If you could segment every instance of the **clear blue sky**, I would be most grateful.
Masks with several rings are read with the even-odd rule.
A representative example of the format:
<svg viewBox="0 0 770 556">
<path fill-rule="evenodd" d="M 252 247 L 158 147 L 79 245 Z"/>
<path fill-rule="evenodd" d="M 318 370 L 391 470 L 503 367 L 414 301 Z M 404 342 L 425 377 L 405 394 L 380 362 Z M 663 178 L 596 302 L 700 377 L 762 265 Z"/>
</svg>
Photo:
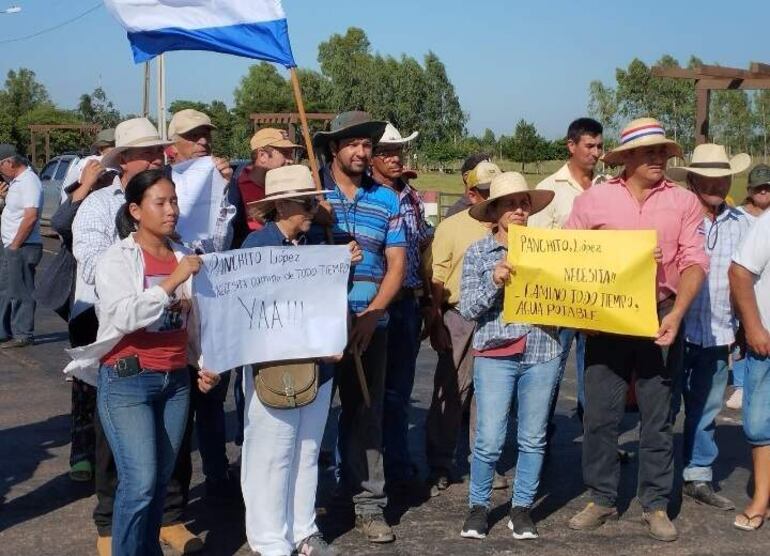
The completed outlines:
<svg viewBox="0 0 770 556">
<path fill-rule="evenodd" d="M 569 121 L 587 111 L 587 87 L 593 78 L 613 83 L 615 67 L 627 65 L 635 56 L 650 64 L 667 52 L 684 64 L 692 53 L 709 63 L 746 67 L 750 61 L 770 62 L 770 0 L 614 0 L 541 0 L 533 2 L 510 0 L 389 0 L 383 3 L 369 0 L 284 0 L 295 58 L 300 66 L 317 68 L 317 43 L 354 25 L 365 29 L 374 51 L 395 56 L 405 53 L 419 59 L 429 50 L 435 51 L 445 64 L 465 110 L 470 114 L 469 130 L 480 134 L 487 126 L 497 133 L 510 133 L 520 117 L 534 122 L 543 135 L 552 138 L 562 135 Z M 101 85 L 122 112 L 138 112 L 141 104 L 141 66 L 134 66 L 123 30 L 103 8 L 65 27 L 25 41 L 2 43 L 61 23 L 97 4 L 97 0 L 0 0 L 0 9 L 18 4 L 24 11 L 14 15 L 0 15 L 0 75 L 22 66 L 33 69 L 59 106 L 74 107 L 80 94 Z M 232 105 L 232 93 L 252 60 L 209 53 L 177 52 L 167 54 L 167 94 L 169 101 L 178 98 L 206 101 L 218 98 Z"/>
</svg>

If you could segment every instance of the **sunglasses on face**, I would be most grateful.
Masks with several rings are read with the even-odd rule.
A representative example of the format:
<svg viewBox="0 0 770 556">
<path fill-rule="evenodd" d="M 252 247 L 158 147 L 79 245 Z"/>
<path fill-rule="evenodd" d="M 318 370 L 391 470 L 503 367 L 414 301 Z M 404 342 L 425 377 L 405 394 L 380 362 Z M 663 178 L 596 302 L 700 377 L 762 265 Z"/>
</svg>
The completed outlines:
<svg viewBox="0 0 770 556">
<path fill-rule="evenodd" d="M 307 212 L 312 212 L 316 210 L 319 206 L 319 202 L 318 198 L 314 196 L 312 196 L 302 199 L 286 199 L 293 203 L 301 205 L 303 209 Z"/>
</svg>

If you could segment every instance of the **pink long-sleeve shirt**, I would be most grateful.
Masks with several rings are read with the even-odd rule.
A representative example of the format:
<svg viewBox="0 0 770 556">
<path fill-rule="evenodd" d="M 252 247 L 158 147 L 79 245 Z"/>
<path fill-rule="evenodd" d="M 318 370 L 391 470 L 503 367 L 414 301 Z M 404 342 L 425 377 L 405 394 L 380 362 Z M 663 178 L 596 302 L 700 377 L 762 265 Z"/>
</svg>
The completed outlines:
<svg viewBox="0 0 770 556">
<path fill-rule="evenodd" d="M 703 211 L 701 204 L 693 193 L 665 179 L 650 189 L 645 199 L 640 203 L 628 189 L 623 178 L 619 177 L 601 184 L 595 185 L 576 198 L 572 211 L 565 225 L 567 229 L 604 230 L 648 230 L 653 229 L 657 232 L 658 244 L 662 251 L 662 261 L 657 267 L 656 283 L 658 302 L 676 294 L 682 271 L 696 264 L 708 273 L 709 260 L 704 248 Z"/>
</svg>

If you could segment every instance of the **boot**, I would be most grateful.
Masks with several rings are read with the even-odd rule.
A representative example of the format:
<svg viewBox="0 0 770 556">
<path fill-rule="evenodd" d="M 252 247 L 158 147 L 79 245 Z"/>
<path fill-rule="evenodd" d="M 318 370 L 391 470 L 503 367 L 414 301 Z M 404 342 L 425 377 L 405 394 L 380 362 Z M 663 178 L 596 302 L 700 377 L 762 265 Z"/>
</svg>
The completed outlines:
<svg viewBox="0 0 770 556">
<path fill-rule="evenodd" d="M 203 541 L 187 529 L 183 523 L 177 523 L 168 525 L 161 526 L 159 538 L 162 543 L 167 545 L 180 554 L 190 554 L 202 551 L 204 547 Z"/>
</svg>

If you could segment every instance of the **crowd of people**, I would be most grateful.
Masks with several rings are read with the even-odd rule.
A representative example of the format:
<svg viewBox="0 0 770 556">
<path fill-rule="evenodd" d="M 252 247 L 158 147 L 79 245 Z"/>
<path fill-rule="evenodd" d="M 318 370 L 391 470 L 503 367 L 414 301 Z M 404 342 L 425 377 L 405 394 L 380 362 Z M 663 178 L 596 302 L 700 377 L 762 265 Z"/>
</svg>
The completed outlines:
<svg viewBox="0 0 770 556">
<path fill-rule="evenodd" d="M 488 535 L 492 490 L 512 487 L 508 526 L 519 541 L 539 537 L 532 514 L 550 441 L 559 389 L 573 343 L 576 355 L 577 415 L 583 426 L 582 473 L 590 502 L 567 523 L 574 530 L 593 530 L 618 517 L 618 488 L 623 452 L 618 449 L 619 426 L 631 397 L 640 414 L 638 497 L 649 536 L 660 541 L 675 541 L 679 534 L 668 513 L 677 473 L 682 472 L 684 495 L 715 510 L 734 511 L 735 503 L 719 493 L 711 470 L 718 456 L 714 422 L 725 401 L 731 368 L 735 387 L 726 404 L 743 410 L 743 428 L 753 456 L 753 499 L 734 519 L 736 529 L 756 531 L 770 514 L 770 247 L 770 167 L 759 163 L 749 172 L 747 201 L 735 208 L 727 199 L 733 176 L 751 168 L 749 155 L 729 156 L 720 144 L 697 145 L 688 165 L 668 167 L 670 158 L 685 159 L 681 148 L 654 118 L 641 118 L 627 124 L 616 148 L 604 153 L 602 124 L 587 117 L 573 121 L 567 131 L 568 162 L 532 190 L 518 172 L 504 172 L 482 152 L 467 158 L 460 169 L 465 193 L 435 228 L 429 223 L 403 154 L 418 133 L 404 137 L 398 129 L 361 111 L 342 112 L 312 142 L 323 162 L 318 190 L 308 167 L 299 164 L 301 149 L 282 129 L 261 129 L 250 139 L 251 163 L 234 173 L 229 161 L 212 156 L 212 122 L 206 114 L 188 108 L 173 115 L 165 141 L 147 118 L 132 118 L 102 133 L 64 185 L 62 202 L 51 223 L 63 242 L 46 281 L 35 284 L 35 270 L 42 257 L 40 219 L 43 197 L 39 178 L 13 145 L 0 145 L 2 252 L 0 276 L 0 350 L 32 346 L 36 300 L 68 320 L 71 362 L 65 368 L 72 390 L 71 479 L 94 482 L 97 502 L 93 515 L 99 555 L 161 555 L 161 542 L 184 554 L 201 550 L 204 543 L 183 524 L 192 478 L 191 441 L 195 430 L 208 499 L 243 500 L 248 546 L 261 556 L 335 555 L 316 525 L 316 496 L 322 440 L 335 390 L 340 402 L 335 455 L 335 498 L 348 502 L 364 540 L 373 543 L 394 542 L 395 534 L 383 515 L 389 496 L 422 488 L 436 497 L 456 481 L 456 450 L 464 416 L 468 414 L 471 453 L 467 516 L 456 518 L 461 537 L 481 540 Z M 217 374 L 202 366 L 198 315 L 191 279 L 201 268 L 201 254 L 256 247 L 330 244 L 348 245 L 351 263 L 348 292 L 349 340 L 345 351 L 333 357 L 252 365 Z M 653 339 L 506 321 L 502 313 L 505 287 L 517 274 L 507 257 L 510 225 L 572 230 L 655 230 L 657 234 L 655 291 L 660 328 Z M 184 238 L 176 231 L 180 215 L 173 166 L 198 158 L 209 158 L 212 169 L 228 182 L 207 238 Z M 438 356 L 424 434 L 429 476 L 421 478 L 408 449 L 409 412 L 418 352 L 426 338 Z M 308 382 L 302 396 L 268 401 L 260 392 L 277 370 Z M 224 402 L 233 379 L 240 463 L 227 461 Z M 515 424 L 518 457 L 511 486 L 497 469 L 511 418 Z M 679 411 L 684 410 L 683 468 L 675 470 L 673 425 Z M 597 173 L 599 162 L 618 170 L 614 176 Z"/>
</svg>

